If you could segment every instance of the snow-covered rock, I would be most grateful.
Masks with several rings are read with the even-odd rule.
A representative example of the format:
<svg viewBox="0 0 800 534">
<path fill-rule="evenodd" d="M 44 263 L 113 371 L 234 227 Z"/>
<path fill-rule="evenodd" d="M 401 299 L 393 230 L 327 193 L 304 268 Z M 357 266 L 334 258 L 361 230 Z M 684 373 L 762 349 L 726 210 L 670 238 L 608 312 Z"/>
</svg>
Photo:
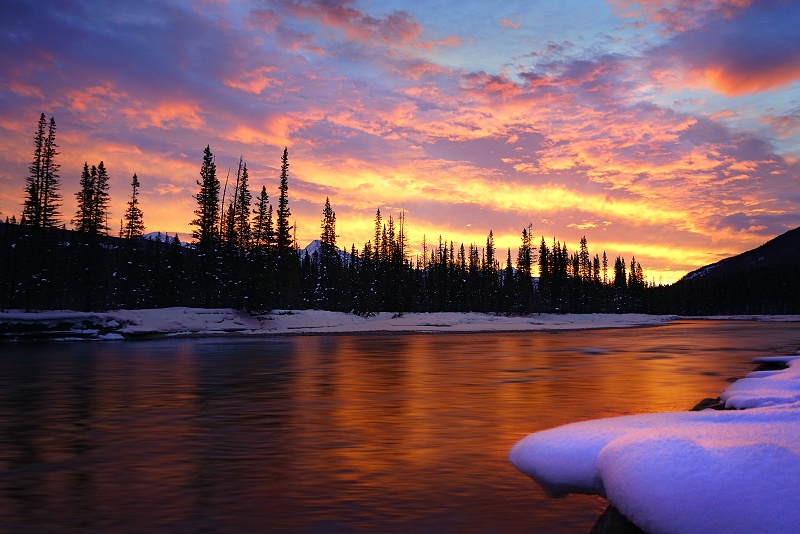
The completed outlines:
<svg viewBox="0 0 800 534">
<path fill-rule="evenodd" d="M 800 361 L 797 356 L 768 358 L 789 364 L 786 370 L 754 372 L 731 386 L 721 396 L 727 407 L 746 407 L 751 409 L 735 410 L 647 414 L 579 422 L 532 434 L 519 441 L 510 451 L 510 460 L 519 469 L 554 494 L 573 492 L 603 495 L 631 521 L 649 533 L 716 533 L 797 532 L 800 524 Z"/>
</svg>

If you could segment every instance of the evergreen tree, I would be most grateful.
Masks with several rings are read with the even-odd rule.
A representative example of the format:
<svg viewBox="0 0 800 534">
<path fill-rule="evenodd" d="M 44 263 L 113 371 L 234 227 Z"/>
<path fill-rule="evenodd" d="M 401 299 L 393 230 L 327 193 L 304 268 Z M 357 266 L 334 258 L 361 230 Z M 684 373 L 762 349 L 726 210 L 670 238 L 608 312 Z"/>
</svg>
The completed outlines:
<svg viewBox="0 0 800 534">
<path fill-rule="evenodd" d="M 131 184 L 131 197 L 128 203 L 124 218 L 125 222 L 124 227 L 124 237 L 130 239 L 143 235 L 144 231 L 143 214 L 138 205 L 139 204 L 138 197 L 140 184 L 138 180 L 137 174 L 134 173 Z"/>
<path fill-rule="evenodd" d="M 374 250 L 375 258 L 376 262 L 381 260 L 380 254 L 381 242 L 382 216 L 381 215 L 379 207 L 376 212 L 374 227 L 375 228 L 374 235 Z"/>
<path fill-rule="evenodd" d="M 487 239 L 485 256 L 486 254 L 486 263 L 485 268 L 488 276 L 492 276 L 496 275 L 495 254 L 495 249 L 493 235 L 493 231 L 490 229 Z"/>
<path fill-rule="evenodd" d="M 278 253 L 282 257 L 288 254 L 292 248 L 292 227 L 289 223 L 289 217 L 291 214 L 289 207 L 288 190 L 288 170 L 289 166 L 288 159 L 288 147 L 286 147 L 281 158 L 281 166 L 277 220 L 277 241 Z"/>
<path fill-rule="evenodd" d="M 43 184 L 41 192 L 41 207 L 42 213 L 41 222 L 41 226 L 45 228 L 52 228 L 57 226 L 59 222 L 59 211 L 61 196 L 59 192 L 60 186 L 59 177 L 58 173 L 60 166 L 56 161 L 56 157 L 60 153 L 56 150 L 58 146 L 55 141 L 56 124 L 53 117 L 50 118 L 47 137 L 45 141 L 43 167 Z"/>
<path fill-rule="evenodd" d="M 200 172 L 201 179 L 196 182 L 200 189 L 195 197 L 198 205 L 195 211 L 196 218 L 190 224 L 197 227 L 193 232 L 192 237 L 197 240 L 198 247 L 205 251 L 213 249 L 218 237 L 217 227 L 220 211 L 220 202 L 219 198 L 220 188 L 220 183 L 216 175 L 216 165 L 209 145 L 204 151 L 203 163 Z"/>
<path fill-rule="evenodd" d="M 296 228 L 289 223 L 289 217 L 291 213 L 289 208 L 288 185 L 288 147 L 282 153 L 276 235 L 277 247 L 276 289 L 277 293 L 277 304 L 282 308 L 291 307 L 299 303 L 301 289 L 300 284 L 300 271 L 299 256 L 297 252 L 292 230 Z"/>
<path fill-rule="evenodd" d="M 336 243 L 336 216 L 331 207 L 329 199 L 327 196 L 323 212 L 323 218 L 321 222 L 321 233 L 320 237 L 321 245 L 319 260 L 319 272 L 317 288 L 317 302 L 327 309 L 336 308 L 336 300 L 335 295 L 337 288 L 341 266 L 340 258 Z"/>
<path fill-rule="evenodd" d="M 91 231 L 92 225 L 92 216 L 93 211 L 92 204 L 94 197 L 94 181 L 97 175 L 97 169 L 93 165 L 90 173 L 88 163 L 85 162 L 79 183 L 81 189 L 75 194 L 77 202 L 76 216 L 71 220 L 77 231 L 87 233 Z"/>
<path fill-rule="evenodd" d="M 578 257 L 578 262 L 579 266 L 576 274 L 576 278 L 580 278 L 584 283 L 591 279 L 591 258 L 588 249 L 587 240 L 585 236 L 583 236 L 580 241 L 580 249 Z"/>
<path fill-rule="evenodd" d="M 46 228 L 56 227 L 58 223 L 60 194 L 60 185 L 58 171 L 60 166 L 56 161 L 56 157 L 59 153 L 55 139 L 56 126 L 53 118 L 50 119 L 49 126 L 43 112 L 39 119 L 36 132 L 34 136 L 34 152 L 33 159 L 29 167 L 29 174 L 26 178 L 25 193 L 22 218 L 23 223 L 37 227 Z"/>
<path fill-rule="evenodd" d="M 321 234 L 320 240 L 326 249 L 336 249 L 336 238 L 337 236 L 335 232 L 336 216 L 331 207 L 330 202 L 327 196 L 323 212 L 323 218 L 321 224 L 322 233 Z"/>
<path fill-rule="evenodd" d="M 242 168 L 241 177 L 238 182 L 237 193 L 237 199 L 233 215 L 234 231 L 236 238 L 236 245 L 242 249 L 245 249 L 249 247 L 251 236 L 250 215 L 250 211 L 252 196 L 249 190 L 247 165 L 245 163 Z"/>
<path fill-rule="evenodd" d="M 43 184 L 43 167 L 46 119 L 45 115 L 43 112 L 39 118 L 37 130 L 34 137 L 34 151 L 33 160 L 29 168 L 29 174 L 26 178 L 25 197 L 23 208 L 22 218 L 23 224 L 28 224 L 37 227 L 41 226 L 41 191 Z"/>
<path fill-rule="evenodd" d="M 255 217 L 253 231 L 253 248 L 260 250 L 271 242 L 272 225 L 271 216 L 268 219 L 268 214 L 271 214 L 271 207 L 265 186 L 262 186 L 261 192 L 257 200 L 256 207 L 253 211 Z"/>
<path fill-rule="evenodd" d="M 614 264 L 614 273 L 613 286 L 617 288 L 627 288 L 626 269 L 624 260 L 618 256 L 617 257 Z"/>
<path fill-rule="evenodd" d="M 96 177 L 93 183 L 91 210 L 91 225 L 93 232 L 99 235 L 107 235 L 109 228 L 107 222 L 110 199 L 109 190 L 110 186 L 109 181 L 109 177 L 103 161 L 98 164 Z"/>
<path fill-rule="evenodd" d="M 521 240 L 521 244 L 518 250 L 517 265 L 518 273 L 525 278 L 530 279 L 532 275 L 532 264 L 531 241 L 530 235 L 527 228 L 523 228 Z"/>
</svg>

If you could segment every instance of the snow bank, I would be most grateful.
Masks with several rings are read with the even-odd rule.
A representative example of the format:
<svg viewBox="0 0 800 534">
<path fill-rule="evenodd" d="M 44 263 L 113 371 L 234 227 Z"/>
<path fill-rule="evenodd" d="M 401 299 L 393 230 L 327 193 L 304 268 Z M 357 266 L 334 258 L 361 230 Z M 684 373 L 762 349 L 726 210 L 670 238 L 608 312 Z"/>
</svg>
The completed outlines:
<svg viewBox="0 0 800 534">
<path fill-rule="evenodd" d="M 726 406 L 752 408 L 745 411 L 736 410 L 648 414 L 579 422 L 532 434 L 519 441 L 510 451 L 510 460 L 519 470 L 533 478 L 555 496 L 570 492 L 598 494 L 607 498 L 619 511 L 645 531 L 653 533 L 797 532 L 800 524 L 800 365 L 797 355 L 756 360 L 786 362 L 790 367 L 781 371 L 754 372 L 731 386 L 723 395 Z"/>
<path fill-rule="evenodd" d="M 101 313 L 87 313 L 71 311 L 36 312 L 9 311 L 0 313 L 0 339 L 118 339 L 131 337 L 250 335 L 306 333 L 403 332 L 466 332 L 551 330 L 628 327 L 666 323 L 674 317 L 633 314 L 536 315 L 511 317 L 477 313 L 415 313 L 403 314 L 381 313 L 371 317 L 363 317 L 351 314 L 316 310 L 290 311 L 276 311 L 270 314 L 255 316 L 234 309 L 205 309 L 179 307 L 166 309 L 120 310 Z"/>
</svg>

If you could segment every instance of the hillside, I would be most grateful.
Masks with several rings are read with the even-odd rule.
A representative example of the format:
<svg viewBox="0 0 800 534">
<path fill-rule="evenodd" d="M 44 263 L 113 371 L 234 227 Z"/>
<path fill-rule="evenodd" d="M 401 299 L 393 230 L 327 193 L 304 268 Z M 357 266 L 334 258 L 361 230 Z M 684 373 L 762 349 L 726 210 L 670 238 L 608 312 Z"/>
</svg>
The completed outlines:
<svg viewBox="0 0 800 534">
<path fill-rule="evenodd" d="M 665 290 L 665 303 L 672 312 L 686 314 L 787 314 L 800 312 L 800 227 L 783 234 L 754 249 L 693 271 Z"/>
</svg>

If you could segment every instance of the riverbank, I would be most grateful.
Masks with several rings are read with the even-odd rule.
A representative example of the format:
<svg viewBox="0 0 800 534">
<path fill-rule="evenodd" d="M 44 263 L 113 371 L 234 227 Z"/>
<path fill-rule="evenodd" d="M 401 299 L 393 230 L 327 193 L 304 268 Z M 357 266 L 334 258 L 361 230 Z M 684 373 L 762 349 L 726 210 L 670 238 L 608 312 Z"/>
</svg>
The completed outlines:
<svg viewBox="0 0 800 534">
<path fill-rule="evenodd" d="M 268 314 L 256 315 L 233 309 L 180 308 L 133 310 L 119 310 L 103 312 L 51 311 L 28 312 L 12 311 L 0 312 L 0 339 L 7 341 L 40 340 L 114 340 L 171 337 L 248 336 L 311 334 L 389 333 L 482 332 L 560 330 L 572 330 L 662 325 L 672 320 L 675 316 L 657 316 L 641 314 L 551 314 L 512 316 L 478 313 L 379 313 L 368 318 L 353 314 L 315 310 L 274 311 Z"/>
</svg>

